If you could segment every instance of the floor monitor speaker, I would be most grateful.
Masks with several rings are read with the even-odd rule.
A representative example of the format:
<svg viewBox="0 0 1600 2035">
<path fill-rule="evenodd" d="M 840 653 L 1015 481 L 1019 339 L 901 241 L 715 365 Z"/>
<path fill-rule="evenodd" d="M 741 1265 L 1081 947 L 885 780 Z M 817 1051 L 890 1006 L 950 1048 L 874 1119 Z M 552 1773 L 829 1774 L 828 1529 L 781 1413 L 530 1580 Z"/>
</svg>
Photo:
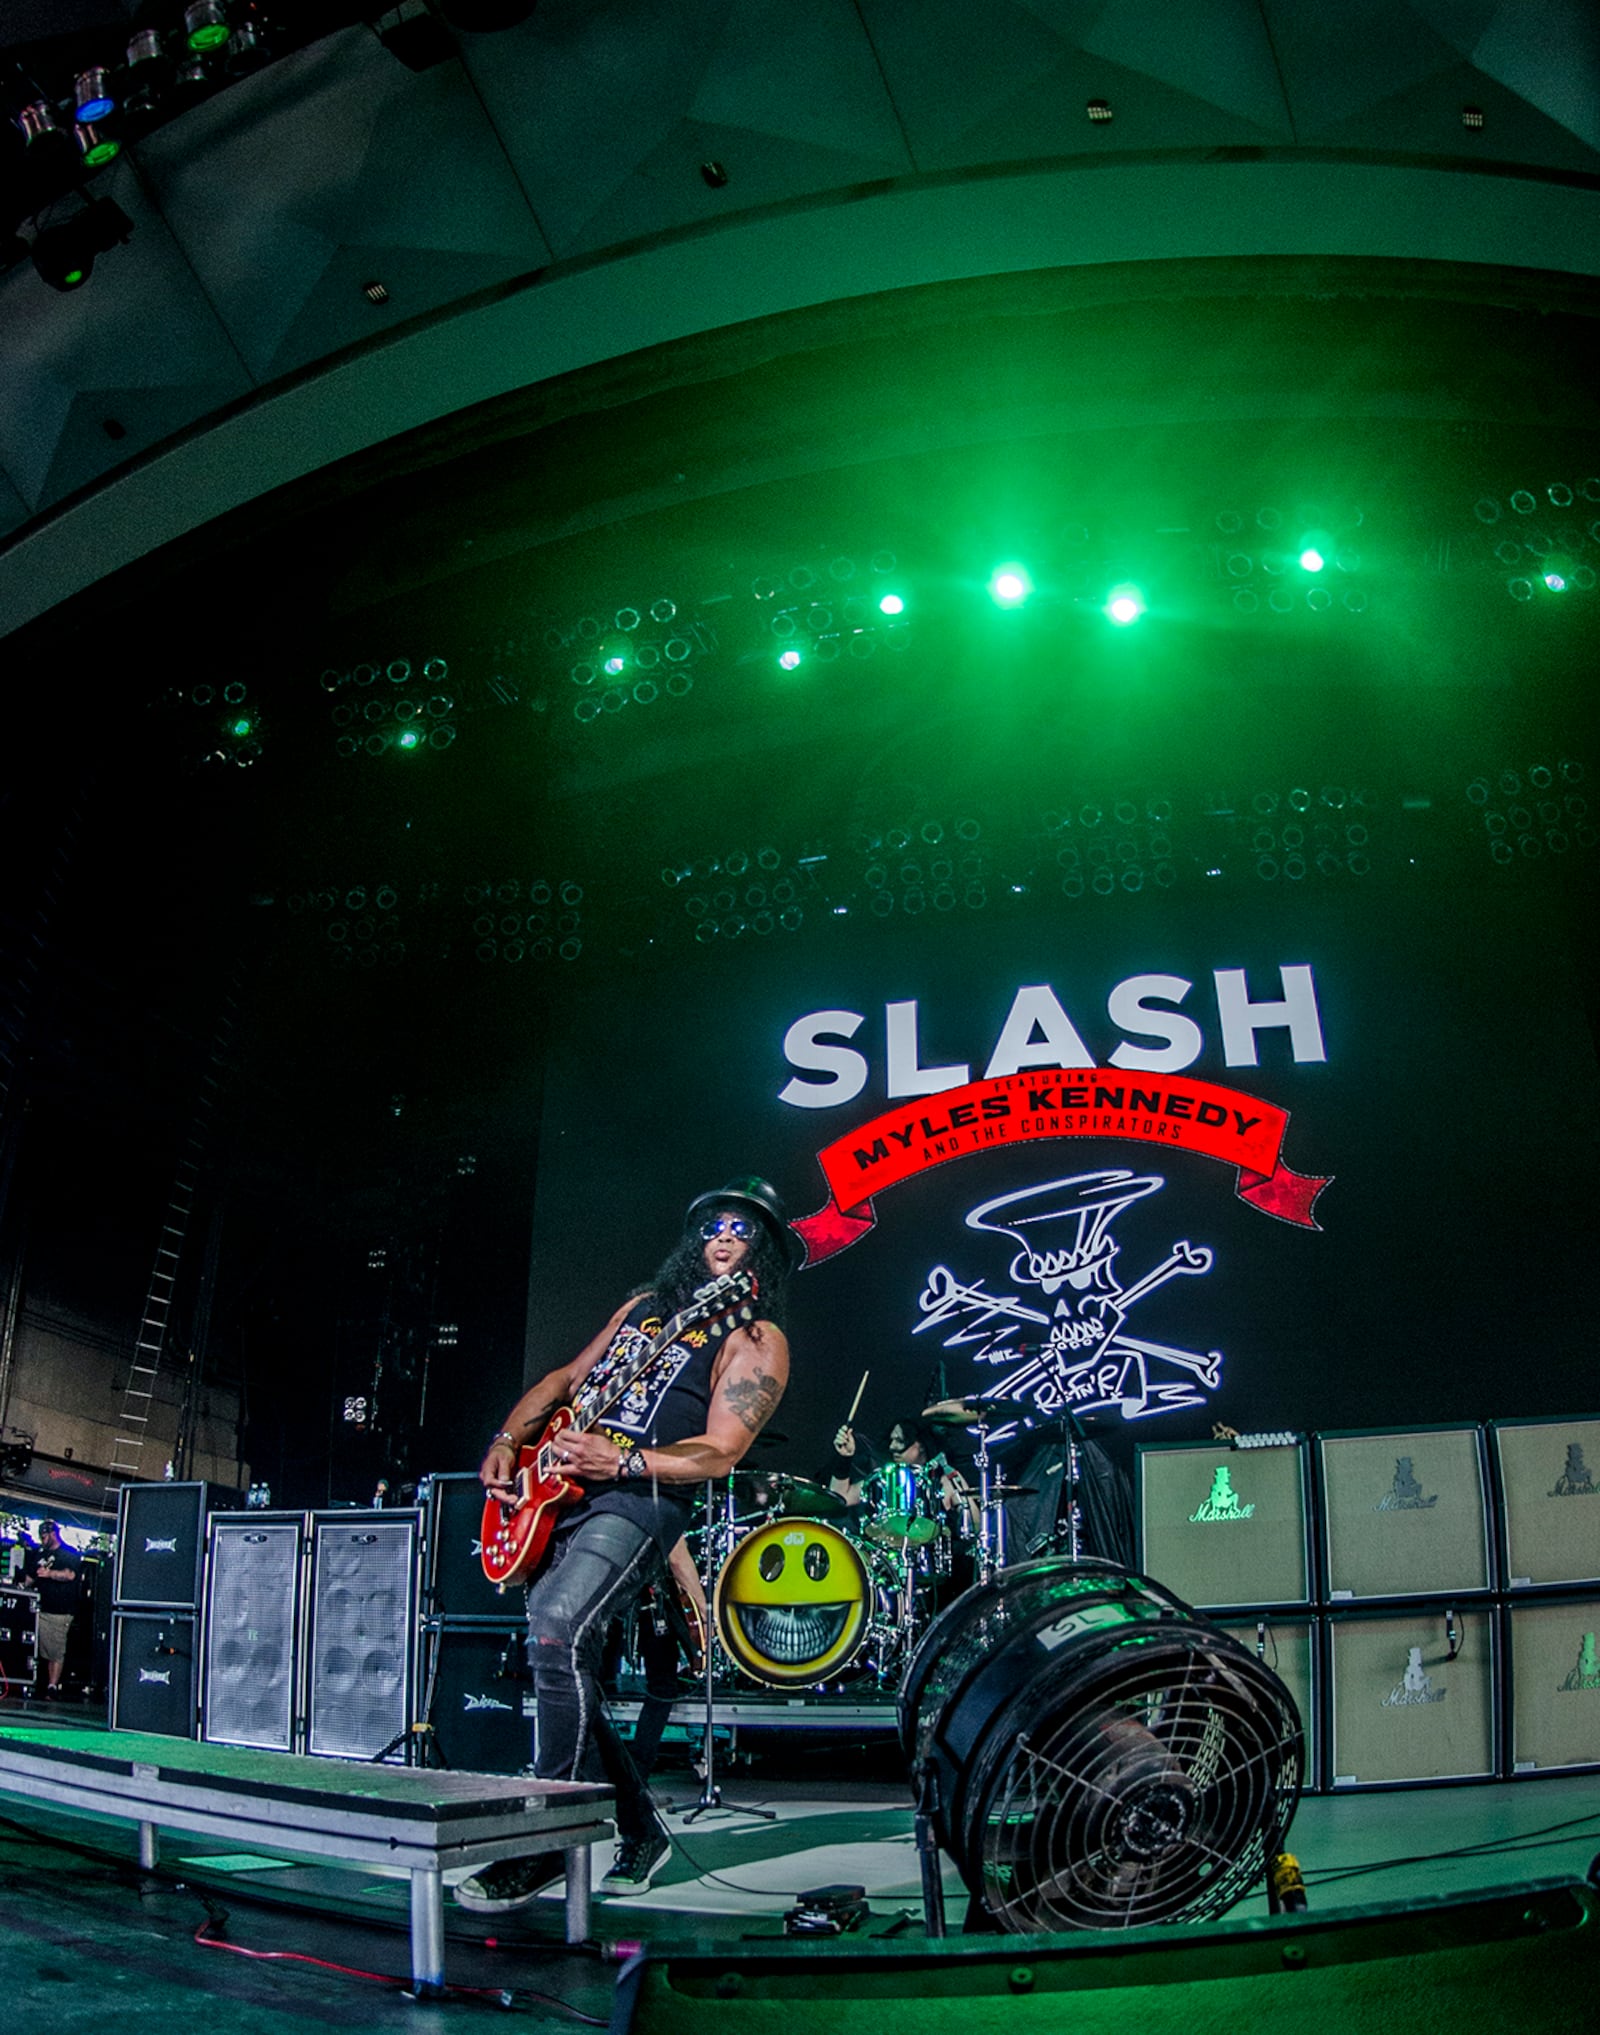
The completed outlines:
<svg viewBox="0 0 1600 2035">
<path fill-rule="evenodd" d="M 1507 1590 L 1600 1582 L 1600 1417 L 1562 1421 L 1527 1421 L 1494 1423 L 1490 1430 L 1499 1502 L 1502 1557 Z"/>
<path fill-rule="evenodd" d="M 201 1736 L 211 1742 L 283 1751 L 297 1751 L 302 1555 L 305 1543 L 305 1516 L 246 1513 L 218 1517 L 212 1523 L 205 1595 Z"/>
<path fill-rule="evenodd" d="M 197 1729 L 197 1661 L 194 1612 L 118 1612 L 113 1618 L 110 1722 L 113 1729 L 192 1739 Z"/>
<path fill-rule="evenodd" d="M 119 1494 L 114 1593 L 118 1607 L 197 1607 L 199 1603 L 209 1488 L 204 1482 L 156 1482 L 124 1484 Z"/>
<path fill-rule="evenodd" d="M 1137 1453 L 1139 1568 L 1198 1609 L 1304 1604 L 1310 1598 L 1310 1576 L 1306 1462 L 1303 1444 L 1241 1449 L 1219 1442 L 1195 1445 L 1141 1445 Z"/>
<path fill-rule="evenodd" d="M 432 1700 L 429 1717 L 435 1746 L 446 1768 L 456 1771 L 506 1775 L 522 1773 L 531 1763 L 533 1703 L 531 1677 L 526 1665 L 527 1626 L 519 1621 L 516 1625 L 443 1627 L 429 1633 Z"/>
<path fill-rule="evenodd" d="M 1507 1609 L 1510 1761 L 1515 1774 L 1600 1767 L 1600 1597 L 1592 1596 L 1549 1598 L 1512 1603 Z"/>
<path fill-rule="evenodd" d="M 32 1693 L 36 1673 L 37 1623 L 37 1596 L 34 1591 L 0 1589 L 0 1698 L 26 1698 Z"/>
<path fill-rule="evenodd" d="M 1493 1778 L 1498 1770 L 1496 1721 L 1499 1654 L 1494 1611 L 1483 1604 L 1464 1609 L 1428 1603 L 1391 1611 L 1331 1617 L 1328 1621 L 1329 1786 L 1333 1790 L 1362 1786 Z"/>
<path fill-rule="evenodd" d="M 413 1719 L 419 1515 L 414 1512 L 365 1512 L 346 1510 L 312 1515 L 306 1752 L 367 1760 L 389 1751 L 403 1758 Z"/>
<path fill-rule="evenodd" d="M 1343 2035 L 1457 2035 L 1472 2027 L 1572 2029 L 1600 1985 L 1600 1893 L 1580 1882 L 1543 1882 L 1483 1895 L 1439 1896 L 1284 1917 L 1070 1936 L 927 1939 L 842 1937 L 651 1948 L 618 1975 L 610 2035 L 790 2035 L 798 2028 L 824 2028 L 831 2035 L 875 2035 L 906 2021 L 921 2035 L 1019 2035 L 1019 2031 L 1071 2030 L 1071 2035 L 1223 2035 L 1226 2030 L 1337 2028 Z"/>
<path fill-rule="evenodd" d="M 1492 1581 L 1482 1439 L 1475 1426 L 1328 1434 L 1317 1440 L 1322 1492 L 1324 1579 L 1329 1603 L 1428 1595 L 1455 1596 L 1489 1590 Z"/>
</svg>

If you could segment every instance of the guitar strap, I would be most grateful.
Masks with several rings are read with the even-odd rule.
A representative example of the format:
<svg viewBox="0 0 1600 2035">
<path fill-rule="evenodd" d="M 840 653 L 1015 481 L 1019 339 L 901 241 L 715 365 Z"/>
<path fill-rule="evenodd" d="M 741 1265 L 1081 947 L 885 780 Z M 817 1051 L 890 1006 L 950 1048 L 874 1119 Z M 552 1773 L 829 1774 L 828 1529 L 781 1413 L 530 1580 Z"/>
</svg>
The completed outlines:
<svg viewBox="0 0 1600 2035">
<path fill-rule="evenodd" d="M 603 1396 L 594 1406 L 585 1409 L 573 1423 L 581 1430 L 590 1429 L 645 1376 L 650 1367 L 691 1327 L 704 1328 L 712 1341 L 721 1341 L 730 1318 L 741 1314 L 746 1321 L 752 1316 L 756 1282 L 746 1274 L 734 1274 L 738 1289 L 705 1303 L 706 1313 L 693 1304 L 674 1315 L 648 1344 L 636 1362 L 616 1380 L 608 1383 Z"/>
</svg>

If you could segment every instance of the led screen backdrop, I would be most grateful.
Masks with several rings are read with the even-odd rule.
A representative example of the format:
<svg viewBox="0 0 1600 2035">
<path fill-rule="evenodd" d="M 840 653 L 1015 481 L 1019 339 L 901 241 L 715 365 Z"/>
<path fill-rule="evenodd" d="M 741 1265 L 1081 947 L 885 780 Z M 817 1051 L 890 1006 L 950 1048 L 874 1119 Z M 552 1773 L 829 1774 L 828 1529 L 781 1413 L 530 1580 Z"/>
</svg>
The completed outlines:
<svg viewBox="0 0 1600 2035">
<path fill-rule="evenodd" d="M 780 1419 L 797 1470 L 821 1460 L 864 1370 L 871 1370 L 859 1425 L 878 1432 L 945 1386 L 1074 1407 L 1114 1443 L 1208 1435 L 1212 1424 L 1298 1430 L 1568 1411 L 1593 1401 L 1585 1354 L 1596 1113 L 1595 1059 L 1557 935 L 1538 916 L 1482 905 L 1460 920 L 1374 896 L 1313 905 L 1272 899 L 1115 919 L 1076 914 L 1054 930 L 955 917 L 879 940 L 756 942 L 676 978 L 613 980 L 577 1008 L 550 1065 L 539 1170 L 530 1319 L 530 1374 L 573 1352 L 664 1252 L 692 1195 L 752 1169 L 777 1183 L 809 1248 L 791 1295 L 794 1382 Z"/>
</svg>

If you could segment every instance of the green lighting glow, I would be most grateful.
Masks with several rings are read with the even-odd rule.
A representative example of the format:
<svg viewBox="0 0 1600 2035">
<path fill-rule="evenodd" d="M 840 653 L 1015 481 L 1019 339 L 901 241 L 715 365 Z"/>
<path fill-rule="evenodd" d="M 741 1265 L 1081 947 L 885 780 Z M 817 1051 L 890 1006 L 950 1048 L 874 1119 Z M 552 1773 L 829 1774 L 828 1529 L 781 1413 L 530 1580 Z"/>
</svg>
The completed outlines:
<svg viewBox="0 0 1600 2035">
<path fill-rule="evenodd" d="M 998 567 L 990 577 L 988 588 L 991 597 L 1000 607 L 1019 607 L 1026 601 L 1033 590 L 1031 578 L 1020 564 L 1009 562 Z"/>
<path fill-rule="evenodd" d="M 1323 571 L 1326 561 L 1324 553 L 1314 545 L 1308 545 L 1299 555 L 1299 565 L 1308 573 L 1317 573 Z"/>
<path fill-rule="evenodd" d="M 1108 596 L 1104 611 L 1111 621 L 1121 626 L 1126 626 L 1134 622 L 1146 612 L 1146 603 L 1140 590 L 1132 584 L 1124 584 L 1113 588 Z"/>
<path fill-rule="evenodd" d="M 421 738 L 415 729 L 407 729 L 398 737 L 398 746 L 404 750 L 413 750 L 419 747 Z"/>
<path fill-rule="evenodd" d="M 779 655 L 778 662 L 781 668 L 787 671 L 798 669 L 802 661 L 802 653 L 797 649 L 784 649 Z"/>
<path fill-rule="evenodd" d="M 248 717 L 240 717 L 231 724 L 231 732 L 235 737 L 242 738 L 252 733 L 253 724 Z"/>
<path fill-rule="evenodd" d="M 1565 574 L 1559 570 L 1553 569 L 1545 572 L 1542 576 L 1545 584 L 1550 591 L 1559 592 L 1566 590 L 1568 583 Z"/>
<path fill-rule="evenodd" d="M 612 654 L 605 659 L 603 668 L 607 675 L 616 676 L 621 674 L 626 668 L 626 658 L 619 654 Z"/>
<path fill-rule="evenodd" d="M 81 268 L 75 268 L 67 271 L 62 278 L 65 287 L 74 287 L 79 285 L 86 279 L 87 271 Z"/>
<path fill-rule="evenodd" d="M 880 600 L 878 604 L 881 612 L 887 616 L 898 616 L 904 612 L 906 603 L 903 597 L 896 593 L 886 593 Z"/>
<path fill-rule="evenodd" d="M 226 44 L 230 37 L 230 28 L 224 23 L 212 23 L 198 27 L 190 33 L 187 39 L 187 46 L 193 53 L 202 54 L 218 49 Z"/>
<path fill-rule="evenodd" d="M 120 143 L 114 140 L 105 140 L 97 143 L 86 152 L 83 159 L 87 168 L 99 168 L 115 159 L 120 154 Z"/>
</svg>

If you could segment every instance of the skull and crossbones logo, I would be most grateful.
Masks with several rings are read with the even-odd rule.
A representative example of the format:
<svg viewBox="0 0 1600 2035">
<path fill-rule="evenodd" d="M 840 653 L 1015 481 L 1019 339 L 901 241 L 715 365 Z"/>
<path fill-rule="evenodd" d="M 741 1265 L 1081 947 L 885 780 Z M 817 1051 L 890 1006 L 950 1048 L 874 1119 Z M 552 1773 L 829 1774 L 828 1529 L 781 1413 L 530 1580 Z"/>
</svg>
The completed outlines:
<svg viewBox="0 0 1600 2035">
<path fill-rule="evenodd" d="M 915 1333 L 942 1329 L 945 1348 L 975 1345 L 974 1361 L 993 1367 L 1012 1367 L 985 1389 L 983 1397 L 1030 1400 L 1045 1415 L 1116 1407 L 1129 1419 L 1202 1403 L 1221 1380 L 1221 1351 L 1194 1352 L 1133 1336 L 1125 1325 L 1134 1308 L 1174 1277 L 1204 1275 L 1214 1263 L 1212 1250 L 1179 1241 L 1144 1276 L 1125 1286 L 1116 1272 L 1120 1248 L 1112 1227 L 1126 1208 L 1163 1188 L 1162 1177 L 1107 1170 L 1075 1175 L 1003 1194 L 969 1211 L 967 1228 L 1012 1239 L 1015 1246 L 1007 1271 L 1013 1289 L 1032 1289 L 1040 1304 L 959 1280 L 946 1265 L 932 1267 L 921 1295 Z"/>
</svg>

